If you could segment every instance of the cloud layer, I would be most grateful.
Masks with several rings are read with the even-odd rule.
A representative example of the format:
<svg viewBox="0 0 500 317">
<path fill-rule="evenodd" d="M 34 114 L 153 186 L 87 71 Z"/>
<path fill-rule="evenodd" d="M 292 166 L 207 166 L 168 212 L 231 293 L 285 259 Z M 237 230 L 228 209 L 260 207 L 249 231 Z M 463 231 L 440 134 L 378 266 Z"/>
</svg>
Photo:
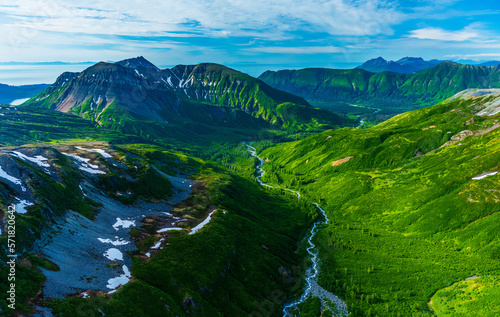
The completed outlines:
<svg viewBox="0 0 500 317">
<path fill-rule="evenodd" d="M 0 61 L 86 61 L 117 60 L 142 55 L 159 65 L 191 64 L 201 62 L 214 62 L 247 67 L 240 70 L 251 71 L 250 66 L 260 70 L 265 66 L 274 69 L 282 67 L 341 67 L 342 63 L 360 63 L 370 58 L 382 56 L 388 59 L 398 59 L 405 56 L 445 59 L 449 56 L 473 56 L 478 59 L 486 59 L 497 54 L 499 4 L 466 0 L 277 0 L 151 0 L 109 1 L 93 0 L 2 0 L 0 6 Z"/>
<path fill-rule="evenodd" d="M 38 30 L 73 33 L 78 32 L 89 34 L 132 35 L 148 35 L 184 32 L 215 36 L 257 36 L 276 39 L 286 37 L 289 32 L 306 29 L 325 32 L 331 35 L 371 35 L 392 33 L 392 25 L 402 20 L 402 13 L 397 10 L 394 5 L 385 1 L 370 0 L 366 1 L 331 0 L 277 0 L 273 1 L 263 0 L 223 0 L 147 1 L 132 0 L 125 3 L 123 1 L 69 0 L 63 2 L 59 0 L 28 0 L 20 1 L 6 0 L 0 7 L 0 12 L 8 15 L 14 19 L 12 24 L 19 28 L 32 28 Z"/>
</svg>

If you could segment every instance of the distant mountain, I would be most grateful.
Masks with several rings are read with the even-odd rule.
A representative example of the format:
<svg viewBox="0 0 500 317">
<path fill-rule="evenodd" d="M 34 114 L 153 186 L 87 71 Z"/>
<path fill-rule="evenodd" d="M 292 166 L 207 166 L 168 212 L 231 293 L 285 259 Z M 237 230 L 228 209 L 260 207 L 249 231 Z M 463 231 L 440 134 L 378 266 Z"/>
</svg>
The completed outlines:
<svg viewBox="0 0 500 317">
<path fill-rule="evenodd" d="M 385 114 L 393 115 L 405 111 L 435 104 L 467 88 L 500 88 L 500 67 L 483 67 L 457 64 L 452 62 L 444 62 L 431 68 L 411 74 L 405 74 L 390 72 L 376 73 L 368 72 L 362 69 L 342 70 L 315 68 L 296 70 L 268 71 L 258 77 L 271 86 L 303 97 L 313 104 L 334 110 L 338 108 L 338 104 L 355 104 L 381 108 Z"/>
<path fill-rule="evenodd" d="M 39 93 L 48 87 L 50 85 L 43 84 L 35 85 L 13 86 L 2 84 L 0 84 L 0 104 L 10 104 L 13 100 L 21 99 L 30 98 Z"/>
<path fill-rule="evenodd" d="M 381 57 L 380 57 L 366 61 L 366 62 L 359 66 L 355 68 L 363 69 L 367 71 L 377 73 L 387 71 L 408 74 L 414 73 L 414 72 L 427 69 L 443 62 L 443 61 L 434 59 L 429 61 L 425 61 L 419 57 L 405 57 L 397 61 L 387 61 Z"/>
<path fill-rule="evenodd" d="M 97 122 L 102 125 L 123 124 L 127 121 L 150 120 L 160 123 L 181 123 L 187 120 L 211 125 L 265 127 L 271 126 L 284 128 L 322 124 L 332 126 L 351 121 L 324 110 L 314 108 L 302 98 L 273 88 L 256 78 L 218 64 L 180 65 L 170 69 L 161 70 L 141 56 L 114 63 L 101 62 L 92 66 L 80 73 L 63 73 L 52 86 L 27 102 L 27 105 L 73 113 Z"/>
</svg>

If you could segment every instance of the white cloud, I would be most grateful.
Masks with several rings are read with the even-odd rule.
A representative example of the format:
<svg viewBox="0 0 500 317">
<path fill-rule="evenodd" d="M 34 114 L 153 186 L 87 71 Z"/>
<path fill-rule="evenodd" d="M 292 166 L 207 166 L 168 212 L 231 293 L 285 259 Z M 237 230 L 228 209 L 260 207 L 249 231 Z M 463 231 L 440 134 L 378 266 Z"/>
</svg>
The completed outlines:
<svg viewBox="0 0 500 317">
<path fill-rule="evenodd" d="M 0 12 L 15 18 L 14 27 L 20 28 L 71 33 L 137 35 L 158 35 L 164 32 L 201 32 L 210 36 L 259 36 L 263 38 L 279 38 L 289 32 L 301 29 L 318 30 L 334 35 L 365 35 L 392 34 L 391 26 L 402 20 L 403 14 L 385 0 L 354 1 L 350 0 L 312 0 L 308 1 L 296 0 L 204 0 L 164 1 L 158 0 L 144 1 L 138 0 L 126 1 L 68 0 L 63 2 L 59 0 L 5 0 L 0 6 Z"/>
<path fill-rule="evenodd" d="M 465 55 L 466 58 L 484 57 L 499 57 L 500 55 L 500 53 L 484 53 L 480 54 L 475 54 Z"/>
<path fill-rule="evenodd" d="M 411 31 L 409 37 L 420 39 L 425 39 L 447 41 L 465 41 L 480 37 L 478 32 L 475 31 L 471 28 L 466 28 L 462 30 L 456 31 L 449 31 L 439 28 L 426 27 L 428 28 L 424 28 Z"/>
<path fill-rule="evenodd" d="M 341 48 L 332 46 L 306 46 L 302 47 L 260 47 L 250 48 L 246 50 L 249 51 L 260 52 L 267 53 L 291 54 L 307 54 L 330 53 L 339 53 L 345 51 Z"/>
<path fill-rule="evenodd" d="M 500 57 L 500 53 L 480 53 L 478 54 L 464 54 L 466 55 L 459 54 L 451 55 L 447 55 L 444 57 L 459 59 L 469 59 L 477 61 L 486 60 L 489 58 L 495 58 Z"/>
</svg>

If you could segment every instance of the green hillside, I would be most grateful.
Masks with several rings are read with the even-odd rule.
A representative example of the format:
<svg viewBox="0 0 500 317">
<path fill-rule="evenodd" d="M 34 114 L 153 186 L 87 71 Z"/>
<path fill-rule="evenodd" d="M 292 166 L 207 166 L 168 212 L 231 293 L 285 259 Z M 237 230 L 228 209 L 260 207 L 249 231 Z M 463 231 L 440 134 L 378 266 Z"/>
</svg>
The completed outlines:
<svg viewBox="0 0 500 317">
<path fill-rule="evenodd" d="M 315 68 L 296 70 L 268 71 L 258 77 L 271 86 L 303 97 L 312 104 L 319 107 L 345 113 L 356 111 L 348 105 L 353 104 L 382 109 L 377 120 L 381 121 L 389 116 L 415 109 L 433 105 L 467 88 L 500 88 L 500 67 L 484 67 L 444 62 L 431 68 L 410 74 L 404 74 L 388 72 L 372 73 L 361 69 L 343 70 Z M 374 115 L 369 118 L 374 119 Z"/>
<path fill-rule="evenodd" d="M 83 310 L 88 314 L 99 314 L 101 310 L 108 316 L 187 316 L 193 314 L 204 316 L 243 316 L 264 310 L 268 316 L 280 316 L 282 304 L 286 298 L 300 290 L 301 275 L 305 269 L 304 251 L 297 252 L 301 238 L 317 215 L 314 209 L 279 193 L 267 191 L 253 181 L 253 161 L 249 157 L 231 164 L 232 168 L 226 168 L 150 144 L 125 144 L 125 140 L 148 142 L 141 138 L 93 128 L 89 121 L 66 114 L 54 114 L 49 122 L 38 125 L 30 124 L 29 120 L 39 121 L 49 110 L 40 110 L 35 114 L 15 113 L 31 129 L 42 130 L 46 127 L 48 134 L 26 136 L 22 141 L 6 140 L 6 145 L 24 144 L 22 148 L 4 147 L 0 160 L 3 170 L 12 175 L 18 170 L 35 203 L 25 214 L 16 213 L 16 246 L 19 255 L 17 269 L 17 310 L 13 315 L 26 314 L 37 305 L 52 307 L 59 316 L 78 316 Z M 58 272 L 58 261 L 30 249 L 49 234 L 58 235 L 50 228 L 64 228 L 67 224 L 59 219 L 72 210 L 87 218 L 86 226 L 90 225 L 101 210 L 102 204 L 87 197 L 85 191 L 95 189 L 108 197 L 138 208 L 145 202 L 166 202 L 173 193 L 171 184 L 158 170 L 173 175 L 190 175 L 197 187 L 186 201 L 175 205 L 175 215 L 186 219 L 182 224 L 183 231 L 168 234 L 168 244 L 151 257 L 145 255 L 162 236 L 157 231 L 160 224 L 158 218 L 149 219 L 128 232 L 138 249 L 130 253 L 134 264 L 131 268 L 133 280 L 112 295 L 94 291 L 89 298 L 83 299 L 79 293 L 64 300 L 52 300 L 40 294 L 45 279 L 40 269 Z M 106 175 L 90 176 L 77 168 L 68 156 L 68 152 L 89 157 L 87 152 L 75 149 L 82 147 L 102 148 L 113 157 L 108 159 L 101 155 L 90 155 L 93 164 L 106 171 Z M 7 207 L 17 194 L 11 183 L 0 177 L 0 219 L 5 219 Z M 49 160 L 50 175 L 35 164 L 14 157 L 8 153 L 13 150 L 22 151 L 32 158 L 38 153 Z M 206 228 L 193 235 L 187 235 L 190 229 L 207 217 L 208 210 L 216 210 Z M 7 279 L 6 252 L 0 256 L 0 278 Z M 7 306 L 6 298 L 0 298 L 0 316 L 11 316 L 13 312 Z M 278 292 L 281 301 L 269 300 L 269 295 Z M 0 241 L 3 246 L 7 244 L 7 234 L 2 234 Z M 0 288 L 4 293 L 9 289 L 5 282 Z M 16 134 L 21 137 L 27 131 L 16 130 Z M 242 152 L 240 145 L 231 151 Z M 119 192 L 131 192 L 126 198 Z M 47 143 L 26 144 L 39 140 Z M 104 136 L 112 143 L 102 142 Z M 13 118 L 8 114 L 9 123 Z"/>
<path fill-rule="evenodd" d="M 303 131 L 319 131 L 340 126 L 354 126 L 356 121 L 322 109 L 312 107 L 303 98 L 273 88 L 256 78 L 218 64 L 203 64 L 187 66 L 180 65 L 170 69 L 160 70 L 143 58 L 139 57 L 115 63 L 101 62 L 79 73 L 64 73 L 48 88 L 26 102 L 25 106 L 48 109 L 75 114 L 104 126 L 114 128 L 133 127 L 133 131 L 127 128 L 126 133 L 135 133 L 149 124 L 162 126 L 152 130 L 183 130 L 185 125 L 203 125 L 224 128 L 236 128 L 257 130 L 282 129 L 290 132 Z M 149 129 L 142 134 L 151 134 L 155 132 Z"/>
<path fill-rule="evenodd" d="M 500 243 L 498 239 L 500 198 L 497 193 L 500 177 L 494 173 L 500 171 L 500 133 L 498 121 L 500 116 L 490 109 L 499 98 L 498 94 L 481 97 L 473 94 L 468 97 L 455 98 L 432 107 L 401 114 L 377 126 L 363 130 L 344 129 L 324 132 L 304 140 L 275 146 L 265 150 L 259 155 L 267 159 L 263 181 L 298 190 L 317 201 L 321 201 L 331 220 L 329 227 L 320 233 L 319 242 L 323 262 L 320 281 L 322 286 L 345 299 L 353 316 L 430 316 L 434 314 L 428 303 L 436 292 L 473 276 L 498 276 L 500 272 Z M 472 306 L 485 313 L 491 305 L 492 296 L 473 296 L 478 301 Z M 500 287 L 498 283 L 488 283 L 489 293 L 498 293 Z M 486 106 L 491 116 L 477 115 Z M 457 298 L 457 302 L 471 300 L 471 297 Z"/>
</svg>

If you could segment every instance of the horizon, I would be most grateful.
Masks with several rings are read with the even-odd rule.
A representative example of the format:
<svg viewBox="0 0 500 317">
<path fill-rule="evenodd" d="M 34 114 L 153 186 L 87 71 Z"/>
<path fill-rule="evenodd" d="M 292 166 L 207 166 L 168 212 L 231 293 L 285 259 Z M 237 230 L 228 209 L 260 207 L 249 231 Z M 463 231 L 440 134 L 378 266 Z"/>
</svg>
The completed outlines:
<svg viewBox="0 0 500 317">
<path fill-rule="evenodd" d="M 359 2 L 340 0 L 302 2 L 297 0 L 253 3 L 217 1 L 153 2 L 137 1 L 125 4 L 117 1 L 102 2 L 93 0 L 61 2 L 57 0 L 44 1 L 28 0 L 21 3 L 9 0 L 0 5 L 1 51 L 0 66 L 9 61 L 20 63 L 53 63 L 59 61 L 81 65 L 82 61 L 117 61 L 142 55 L 156 65 L 197 64 L 201 62 L 211 62 L 225 65 L 255 76 L 267 70 L 319 67 L 344 69 L 355 67 L 370 59 L 380 56 L 387 60 L 397 60 L 405 56 L 444 60 L 470 60 L 480 63 L 500 58 L 498 37 L 500 30 L 497 22 L 500 11 L 500 4 L 493 1 L 473 2 L 469 0 L 410 1 L 378 0 Z M 54 82 L 55 70 L 47 76 L 0 76 L 0 83 L 10 84 Z"/>
</svg>

